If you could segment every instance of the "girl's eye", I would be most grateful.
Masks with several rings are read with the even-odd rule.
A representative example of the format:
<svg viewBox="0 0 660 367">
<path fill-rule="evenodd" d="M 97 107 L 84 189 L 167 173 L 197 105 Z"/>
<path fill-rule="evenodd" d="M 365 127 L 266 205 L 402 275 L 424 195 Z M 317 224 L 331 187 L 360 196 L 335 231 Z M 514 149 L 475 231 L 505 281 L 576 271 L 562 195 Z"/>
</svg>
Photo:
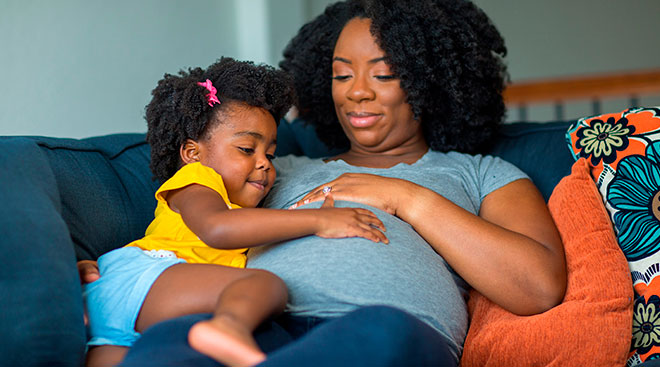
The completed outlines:
<svg viewBox="0 0 660 367">
<path fill-rule="evenodd" d="M 266 158 L 270 161 L 274 160 L 276 157 L 274 155 L 270 154 L 266 154 Z"/>
<path fill-rule="evenodd" d="M 351 76 L 347 75 L 336 75 L 338 76 L 333 76 L 332 79 L 335 80 L 342 81 L 347 79 Z"/>
<path fill-rule="evenodd" d="M 254 153 L 254 149 L 252 148 L 238 147 L 238 149 L 242 151 L 244 153 L 248 154 L 252 154 Z"/>
<path fill-rule="evenodd" d="M 397 78 L 393 75 L 378 75 L 374 77 L 378 80 L 384 80 L 382 81 L 388 80 L 392 80 Z"/>
</svg>

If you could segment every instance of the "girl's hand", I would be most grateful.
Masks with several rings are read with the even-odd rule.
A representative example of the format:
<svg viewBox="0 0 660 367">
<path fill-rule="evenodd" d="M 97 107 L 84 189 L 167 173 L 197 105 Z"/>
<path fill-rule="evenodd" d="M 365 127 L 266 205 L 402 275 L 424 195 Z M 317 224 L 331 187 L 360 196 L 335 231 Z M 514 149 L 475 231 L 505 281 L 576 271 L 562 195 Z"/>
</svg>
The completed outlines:
<svg viewBox="0 0 660 367">
<path fill-rule="evenodd" d="M 97 280 L 100 278 L 100 274 L 97 261 L 88 260 L 83 260 L 78 262 L 77 261 L 77 265 L 81 282 L 81 285 L 87 284 Z M 84 321 L 84 325 L 88 325 L 89 321 L 86 308 L 85 306 L 83 317 Z"/>
<path fill-rule="evenodd" d="M 327 194 L 318 216 L 318 228 L 315 234 L 320 237 L 329 238 L 362 237 L 377 242 L 389 243 L 389 241 L 383 233 L 385 230 L 384 224 L 371 211 L 361 208 L 334 208 L 334 200 L 331 194 Z"/>
<path fill-rule="evenodd" d="M 100 278 L 100 274 L 97 261 L 88 260 L 83 260 L 78 262 L 77 261 L 77 266 L 81 283 L 82 285 L 87 284 L 97 280 Z"/>
<path fill-rule="evenodd" d="M 331 192 L 335 200 L 343 200 L 362 203 L 382 210 L 393 215 L 397 215 L 397 212 L 404 203 L 409 202 L 408 198 L 414 196 L 413 192 L 416 185 L 408 181 L 394 178 L 389 178 L 371 174 L 353 173 L 344 173 L 334 180 L 317 187 L 312 190 L 300 200 L 290 207 L 292 209 L 311 202 L 323 200 L 326 194 Z"/>
</svg>

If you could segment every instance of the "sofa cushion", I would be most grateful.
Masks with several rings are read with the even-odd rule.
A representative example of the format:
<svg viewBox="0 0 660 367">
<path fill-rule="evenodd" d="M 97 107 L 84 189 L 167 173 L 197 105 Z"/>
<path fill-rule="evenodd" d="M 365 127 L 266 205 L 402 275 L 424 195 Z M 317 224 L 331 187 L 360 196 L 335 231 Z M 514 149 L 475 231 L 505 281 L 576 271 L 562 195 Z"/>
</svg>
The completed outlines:
<svg viewBox="0 0 660 367">
<path fill-rule="evenodd" d="M 154 192 L 159 184 L 152 180 L 149 168 L 149 150 L 144 134 L 114 134 L 79 140 L 41 137 L 27 137 L 39 146 L 47 160 L 56 182 L 61 208 L 61 217 L 67 225 L 78 259 L 93 259 L 110 250 L 121 246 L 144 235 L 144 230 L 152 219 L 155 206 Z"/>
<path fill-rule="evenodd" d="M 617 244 L 609 218 L 597 189 L 591 178 L 586 161 L 582 159 L 574 164 L 570 175 L 561 180 L 550 197 L 549 208 L 564 243 L 568 277 L 566 293 L 562 303 L 542 314 L 531 316 L 517 316 L 497 306 L 474 290 L 470 293 L 469 308 L 471 320 L 461 362 L 462 367 L 486 366 L 623 366 L 627 358 L 630 340 L 633 294 L 626 260 Z"/>
<path fill-rule="evenodd" d="M 580 119 L 566 134 L 574 156 L 588 159 L 592 175 L 598 186 L 614 224 L 619 244 L 628 261 L 636 294 L 633 323 L 633 333 L 631 365 L 650 359 L 660 357 L 660 108 L 631 108 L 621 112 Z"/>
</svg>

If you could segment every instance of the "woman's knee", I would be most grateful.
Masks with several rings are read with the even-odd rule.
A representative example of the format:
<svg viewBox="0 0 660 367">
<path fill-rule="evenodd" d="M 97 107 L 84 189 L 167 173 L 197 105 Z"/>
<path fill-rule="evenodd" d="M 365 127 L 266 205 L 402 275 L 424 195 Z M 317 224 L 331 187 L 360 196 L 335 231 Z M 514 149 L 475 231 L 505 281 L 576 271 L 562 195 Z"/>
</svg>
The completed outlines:
<svg viewBox="0 0 660 367">
<path fill-rule="evenodd" d="M 389 306 L 379 305 L 375 306 L 366 306 L 354 311 L 354 315 L 359 318 L 366 317 L 371 325 L 376 328 L 382 329 L 382 331 L 393 330 L 397 330 L 398 334 L 414 333 L 415 327 L 420 321 L 416 317 L 401 309 Z"/>
<path fill-rule="evenodd" d="M 432 327 L 406 311 L 391 306 L 365 306 L 348 315 L 354 318 L 353 323 L 357 332 L 361 329 L 364 334 L 360 336 L 366 345 L 375 346 L 382 353 L 393 353 L 389 356 L 383 356 L 383 358 L 414 360 L 418 361 L 417 365 L 441 365 L 451 366 L 457 363 L 455 354 L 447 339 Z"/>
</svg>

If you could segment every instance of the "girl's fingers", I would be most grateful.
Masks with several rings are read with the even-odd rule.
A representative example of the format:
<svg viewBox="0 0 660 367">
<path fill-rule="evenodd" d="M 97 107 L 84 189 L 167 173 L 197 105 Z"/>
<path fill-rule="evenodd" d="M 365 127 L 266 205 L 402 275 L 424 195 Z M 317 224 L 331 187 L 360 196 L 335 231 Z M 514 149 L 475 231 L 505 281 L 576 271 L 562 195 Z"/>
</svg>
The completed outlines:
<svg viewBox="0 0 660 367">
<path fill-rule="evenodd" d="M 388 238 L 379 230 L 376 228 L 368 224 L 362 223 L 361 222 L 360 226 L 366 235 L 362 236 L 375 242 L 381 242 L 385 244 L 388 244 L 389 242 Z"/>
<path fill-rule="evenodd" d="M 90 260 L 82 260 L 77 263 L 81 284 L 87 284 L 97 280 L 100 278 L 100 274 L 97 262 Z"/>
<path fill-rule="evenodd" d="M 362 222 L 370 226 L 371 227 L 376 228 L 381 231 L 384 232 L 386 231 L 384 224 L 377 218 L 372 216 L 361 216 L 360 219 Z"/>
<path fill-rule="evenodd" d="M 384 225 L 380 219 L 372 212 L 366 209 L 361 208 L 357 208 L 355 209 L 361 216 L 361 220 L 370 225 L 378 228 L 385 233 L 386 229 Z"/>
</svg>

